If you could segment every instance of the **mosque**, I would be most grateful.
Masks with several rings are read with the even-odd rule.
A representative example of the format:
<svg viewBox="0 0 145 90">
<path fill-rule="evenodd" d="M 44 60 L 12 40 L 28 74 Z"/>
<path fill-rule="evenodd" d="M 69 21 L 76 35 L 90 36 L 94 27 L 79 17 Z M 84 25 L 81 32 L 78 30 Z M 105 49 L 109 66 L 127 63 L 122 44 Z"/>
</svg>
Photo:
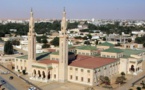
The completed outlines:
<svg viewBox="0 0 145 90">
<path fill-rule="evenodd" d="M 69 51 L 68 42 L 67 26 L 66 13 L 64 9 L 63 14 L 63 15 L 61 23 L 61 30 L 59 33 L 59 51 L 53 52 L 49 52 L 37 53 L 36 55 L 36 36 L 34 28 L 34 24 L 33 11 L 31 10 L 30 14 L 31 14 L 29 23 L 28 42 L 28 55 L 27 55 L 16 57 L 14 61 L 15 71 L 19 71 L 21 72 L 25 69 L 27 73 L 31 80 L 39 81 L 44 82 L 49 82 L 53 81 L 62 82 L 71 82 L 76 83 L 93 86 L 93 85 L 97 85 L 99 81 L 99 78 L 101 75 L 111 77 L 116 74 L 118 74 L 122 72 L 124 72 L 127 74 L 131 74 L 131 67 L 135 76 L 136 75 L 140 72 L 142 71 L 142 63 L 144 59 L 144 57 L 145 51 L 139 50 L 141 51 L 133 50 L 123 50 L 115 48 L 110 44 L 106 42 L 101 44 L 94 48 L 87 46 L 80 48 L 77 49 L 77 54 L 75 54 Z M 92 52 L 94 52 L 95 48 L 104 50 L 100 53 L 100 56 L 91 56 Z"/>
</svg>

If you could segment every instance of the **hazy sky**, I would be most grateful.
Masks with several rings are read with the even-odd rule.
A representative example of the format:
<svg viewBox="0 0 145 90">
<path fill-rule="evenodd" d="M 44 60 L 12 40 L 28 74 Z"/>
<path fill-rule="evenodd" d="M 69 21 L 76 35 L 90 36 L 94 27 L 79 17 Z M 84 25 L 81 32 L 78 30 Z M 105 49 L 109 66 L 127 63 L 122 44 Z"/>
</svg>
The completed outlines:
<svg viewBox="0 0 145 90">
<path fill-rule="evenodd" d="M 80 18 L 80 19 L 84 18 L 89 19 L 93 18 L 98 19 L 145 19 L 145 0 L 1 0 L 0 3 L 0 19 L 4 19 L 2 18 L 8 19 L 6 18 L 15 19 L 25 19 L 29 18 L 29 13 L 32 6 L 33 9 L 35 18 L 41 18 L 45 19 L 46 18 L 50 19 L 61 18 L 62 16 L 63 7 L 66 7 L 67 17 L 67 18 L 72 19 Z"/>
</svg>

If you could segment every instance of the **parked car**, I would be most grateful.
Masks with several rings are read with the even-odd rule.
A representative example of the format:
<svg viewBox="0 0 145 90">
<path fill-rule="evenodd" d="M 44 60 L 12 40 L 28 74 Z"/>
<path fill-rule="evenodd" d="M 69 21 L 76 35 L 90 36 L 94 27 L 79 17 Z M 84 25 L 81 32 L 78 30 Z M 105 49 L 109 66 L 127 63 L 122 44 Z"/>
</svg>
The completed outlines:
<svg viewBox="0 0 145 90">
<path fill-rule="evenodd" d="M 33 87 L 28 88 L 28 90 L 37 90 L 37 88 L 32 86 Z"/>
<path fill-rule="evenodd" d="M 5 80 L 1 80 L 1 83 L 4 84 L 7 82 Z"/>
<path fill-rule="evenodd" d="M 15 77 L 12 76 L 10 76 L 9 79 L 11 80 Z"/>
</svg>

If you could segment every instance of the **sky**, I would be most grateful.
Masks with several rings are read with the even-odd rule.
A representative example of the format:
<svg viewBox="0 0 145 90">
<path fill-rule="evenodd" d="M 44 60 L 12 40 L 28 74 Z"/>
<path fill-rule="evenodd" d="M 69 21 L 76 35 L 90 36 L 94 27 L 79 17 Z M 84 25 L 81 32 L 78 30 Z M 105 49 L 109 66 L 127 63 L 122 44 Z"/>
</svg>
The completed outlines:
<svg viewBox="0 0 145 90">
<path fill-rule="evenodd" d="M 60 19 L 62 16 L 62 12 L 64 7 L 66 8 L 67 18 L 70 19 L 93 19 L 91 18 L 100 19 L 144 19 L 145 21 L 145 0 L 1 0 L 0 3 L 0 19 L 28 19 L 30 16 L 30 12 L 31 8 L 33 8 L 34 16 L 35 18 L 40 19 Z"/>
</svg>

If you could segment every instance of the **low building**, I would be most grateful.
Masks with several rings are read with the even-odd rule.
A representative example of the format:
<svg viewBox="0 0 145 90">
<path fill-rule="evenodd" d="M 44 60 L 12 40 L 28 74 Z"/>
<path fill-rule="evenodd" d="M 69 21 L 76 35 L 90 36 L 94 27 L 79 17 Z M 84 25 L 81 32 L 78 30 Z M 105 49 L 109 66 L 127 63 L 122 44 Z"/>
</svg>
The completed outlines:
<svg viewBox="0 0 145 90">
<path fill-rule="evenodd" d="M 77 54 L 81 55 L 85 55 L 92 56 L 97 54 L 98 52 L 97 48 L 95 47 L 97 46 L 92 46 L 88 45 L 86 46 L 81 46 L 77 47 L 76 52 L 77 50 Z"/>
<path fill-rule="evenodd" d="M 104 50 L 109 48 L 114 47 L 114 45 L 110 43 L 106 42 L 99 44 L 97 46 L 98 49 Z"/>
<path fill-rule="evenodd" d="M 143 48 L 143 44 L 131 43 L 124 43 L 126 44 L 121 44 L 121 47 L 125 49 L 139 49 Z"/>
<path fill-rule="evenodd" d="M 120 60 L 120 68 L 119 73 L 124 72 L 127 74 L 132 74 L 136 75 L 140 72 L 142 71 L 142 63 L 145 58 L 145 51 L 143 50 L 138 50 L 126 49 L 110 48 L 108 49 L 107 49 L 101 52 L 101 57 L 114 58 L 119 58 Z"/>
</svg>

